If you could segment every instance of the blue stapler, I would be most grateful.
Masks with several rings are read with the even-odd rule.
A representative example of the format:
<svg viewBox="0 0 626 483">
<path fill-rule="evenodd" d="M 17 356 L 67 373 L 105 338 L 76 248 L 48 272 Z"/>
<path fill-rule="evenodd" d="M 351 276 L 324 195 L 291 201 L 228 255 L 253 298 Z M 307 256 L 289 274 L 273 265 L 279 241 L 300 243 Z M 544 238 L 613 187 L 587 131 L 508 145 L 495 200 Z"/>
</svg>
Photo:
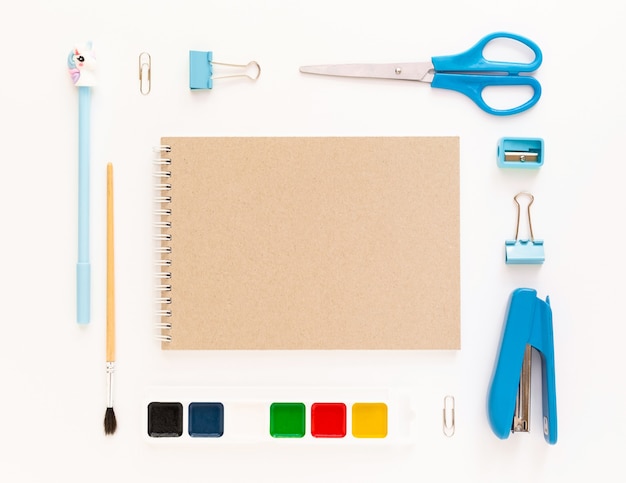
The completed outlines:
<svg viewBox="0 0 626 483">
<path fill-rule="evenodd" d="M 542 365 L 542 385 L 543 431 L 546 442 L 554 445 L 557 440 L 557 416 L 552 314 L 548 296 L 545 301 L 538 298 L 535 289 L 519 288 L 512 292 L 498 356 L 489 392 L 488 403 L 489 420 L 494 433 L 501 439 L 507 438 L 511 432 L 529 432 L 530 396 L 530 383 L 532 347 L 540 353 Z"/>
</svg>

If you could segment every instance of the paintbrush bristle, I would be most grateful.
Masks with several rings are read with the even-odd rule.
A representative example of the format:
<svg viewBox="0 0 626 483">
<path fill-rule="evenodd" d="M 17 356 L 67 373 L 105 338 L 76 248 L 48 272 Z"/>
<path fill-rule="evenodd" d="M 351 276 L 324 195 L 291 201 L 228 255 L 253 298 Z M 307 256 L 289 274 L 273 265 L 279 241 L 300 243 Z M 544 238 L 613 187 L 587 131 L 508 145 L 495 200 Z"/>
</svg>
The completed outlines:
<svg viewBox="0 0 626 483">
<path fill-rule="evenodd" d="M 105 434 L 109 435 L 114 433 L 117 427 L 117 423 L 115 413 L 112 407 L 108 407 L 106 410 L 104 421 Z"/>
</svg>

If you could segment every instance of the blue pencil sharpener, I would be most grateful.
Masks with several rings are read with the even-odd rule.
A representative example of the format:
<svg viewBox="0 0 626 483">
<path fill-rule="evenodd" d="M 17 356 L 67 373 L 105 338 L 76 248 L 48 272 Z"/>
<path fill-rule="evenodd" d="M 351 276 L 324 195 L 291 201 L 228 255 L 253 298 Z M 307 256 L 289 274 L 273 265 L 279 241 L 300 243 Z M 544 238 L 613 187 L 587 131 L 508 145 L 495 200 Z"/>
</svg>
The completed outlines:
<svg viewBox="0 0 626 483">
<path fill-rule="evenodd" d="M 500 168 L 509 168 L 536 169 L 542 166 L 544 161 L 544 141 L 540 138 L 501 138 L 498 143 L 497 158 L 497 163 Z"/>
</svg>

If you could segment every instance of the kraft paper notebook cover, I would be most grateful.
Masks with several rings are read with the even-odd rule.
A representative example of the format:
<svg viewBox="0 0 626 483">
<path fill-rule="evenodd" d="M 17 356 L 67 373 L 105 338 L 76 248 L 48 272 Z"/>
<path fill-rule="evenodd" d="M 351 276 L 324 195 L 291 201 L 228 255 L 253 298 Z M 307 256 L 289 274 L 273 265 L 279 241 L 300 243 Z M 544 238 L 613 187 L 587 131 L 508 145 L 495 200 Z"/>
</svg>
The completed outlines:
<svg viewBox="0 0 626 483">
<path fill-rule="evenodd" d="M 195 138 L 167 137 L 162 140 L 160 170 L 160 263 L 163 269 L 161 304 L 162 349 L 460 349 L 459 139 L 455 137 L 257 137 Z"/>
</svg>

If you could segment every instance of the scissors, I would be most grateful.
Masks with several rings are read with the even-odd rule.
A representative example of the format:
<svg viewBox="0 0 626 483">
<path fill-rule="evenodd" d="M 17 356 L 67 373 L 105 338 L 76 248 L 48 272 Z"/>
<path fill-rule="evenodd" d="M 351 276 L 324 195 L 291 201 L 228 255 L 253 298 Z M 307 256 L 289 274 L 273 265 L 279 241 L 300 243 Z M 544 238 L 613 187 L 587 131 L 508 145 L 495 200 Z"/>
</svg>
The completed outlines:
<svg viewBox="0 0 626 483">
<path fill-rule="evenodd" d="M 301 72 L 324 75 L 405 80 L 430 83 L 432 87 L 454 90 L 467 96 L 487 113 L 500 116 L 516 114 L 524 111 L 535 105 L 541 96 L 541 86 L 537 80 L 529 75 L 520 75 L 535 72 L 542 63 L 542 52 L 536 43 L 515 33 L 497 32 L 488 35 L 479 40 L 477 44 L 464 52 L 454 55 L 432 57 L 430 62 L 383 64 L 347 64 L 304 66 L 299 68 Z M 529 63 L 490 61 L 483 56 L 484 49 L 489 42 L 499 38 L 512 39 L 528 47 L 534 54 L 534 60 Z M 531 86 L 533 94 L 529 100 L 515 107 L 507 109 L 496 109 L 488 105 L 481 96 L 485 87 L 498 86 L 521 86 Z"/>
</svg>

